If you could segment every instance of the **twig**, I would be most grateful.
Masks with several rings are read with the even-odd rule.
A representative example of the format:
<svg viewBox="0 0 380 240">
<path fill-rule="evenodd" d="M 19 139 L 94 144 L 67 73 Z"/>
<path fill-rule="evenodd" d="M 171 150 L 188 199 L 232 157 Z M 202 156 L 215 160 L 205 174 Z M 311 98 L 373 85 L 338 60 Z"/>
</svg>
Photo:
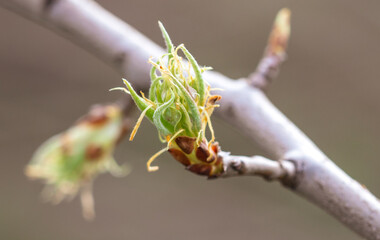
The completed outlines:
<svg viewBox="0 0 380 240">
<path fill-rule="evenodd" d="M 268 87 L 274 79 L 278 75 L 280 68 L 281 64 L 286 60 L 286 50 L 290 34 L 290 11 L 285 8 L 278 13 L 273 26 L 264 55 L 257 67 L 256 71 L 249 76 L 246 80 L 253 86 L 259 88 L 266 91 Z"/>
<path fill-rule="evenodd" d="M 296 167 L 296 184 L 291 188 L 297 193 L 329 212 L 348 227 L 367 239 L 380 239 L 380 204 L 377 198 L 361 185 L 350 177 L 330 160 L 292 123 L 268 100 L 261 90 L 250 87 L 246 80 L 235 81 L 215 72 L 205 72 L 205 78 L 213 87 L 226 89 L 221 94 L 223 98 L 220 109 L 216 112 L 220 117 L 234 125 L 245 134 L 255 141 L 275 159 L 284 159 L 294 162 Z M 0 4 L 53 30 L 88 50 L 110 65 L 118 72 L 126 76 L 136 86 L 140 88 L 148 88 L 149 80 L 149 66 L 146 60 L 151 56 L 159 56 L 163 53 L 162 49 L 134 29 L 111 14 L 92 1 L 70 0 L 9 0 L 0 2 Z"/>
<path fill-rule="evenodd" d="M 261 156 L 254 156 L 250 157 L 242 156 L 235 156 L 225 152 L 221 152 L 220 154 L 223 158 L 225 168 L 225 172 L 221 177 L 225 178 L 235 176 L 240 176 L 244 175 L 249 176 L 260 176 L 267 180 L 278 180 L 290 186 L 295 180 L 296 173 L 296 169 L 294 163 L 286 160 L 277 161 L 271 160 Z"/>
</svg>

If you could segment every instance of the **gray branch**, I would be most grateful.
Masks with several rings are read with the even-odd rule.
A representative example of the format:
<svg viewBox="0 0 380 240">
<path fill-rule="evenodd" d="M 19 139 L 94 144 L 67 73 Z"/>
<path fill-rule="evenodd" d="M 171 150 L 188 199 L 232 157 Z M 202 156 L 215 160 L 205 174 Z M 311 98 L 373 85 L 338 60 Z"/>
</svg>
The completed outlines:
<svg viewBox="0 0 380 240">
<path fill-rule="evenodd" d="M 380 239 L 380 204 L 377 198 L 338 167 L 316 147 L 314 143 L 280 112 L 267 98 L 260 89 L 252 87 L 247 81 L 243 80 L 234 81 L 216 72 L 207 72 L 204 76 L 212 86 L 225 89 L 221 94 L 223 98 L 220 109 L 216 112 L 220 117 L 240 129 L 245 134 L 255 141 L 275 159 L 284 159 L 287 167 L 289 162 L 293 163 L 296 168 L 293 172 L 295 176 L 291 189 L 308 200 L 314 203 L 334 216 L 348 227 L 367 239 Z M 159 56 L 164 52 L 161 48 L 131 27 L 111 14 L 94 2 L 89 0 L 1 0 L 0 4 L 7 8 L 51 29 L 94 54 L 99 58 L 113 67 L 116 71 L 125 76 L 137 87 L 142 89 L 149 87 L 149 71 L 150 67 L 146 60 L 151 56 Z M 240 159 L 245 163 L 249 159 Z"/>
</svg>

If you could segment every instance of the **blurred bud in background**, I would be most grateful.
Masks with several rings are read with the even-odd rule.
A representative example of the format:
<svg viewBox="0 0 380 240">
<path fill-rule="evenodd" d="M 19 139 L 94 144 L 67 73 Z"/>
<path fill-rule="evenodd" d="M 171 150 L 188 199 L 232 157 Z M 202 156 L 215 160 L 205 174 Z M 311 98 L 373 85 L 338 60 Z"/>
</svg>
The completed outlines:
<svg viewBox="0 0 380 240">
<path fill-rule="evenodd" d="M 268 44 L 265 55 L 276 55 L 280 57 L 285 57 L 286 53 L 286 49 L 288 44 L 288 42 L 290 35 L 290 30 L 291 28 L 290 23 L 291 11 L 286 8 L 282 8 L 278 13 L 275 20 L 268 42 Z"/>
<path fill-rule="evenodd" d="M 97 105 L 92 107 L 89 112 L 66 131 L 50 138 L 39 147 L 25 170 L 27 176 L 32 179 L 42 179 L 47 184 L 42 194 L 44 199 L 58 205 L 63 199 L 72 200 L 80 191 L 83 210 L 83 216 L 89 220 L 95 216 L 92 192 L 92 184 L 97 175 L 102 173 L 109 172 L 113 175 L 118 176 L 123 176 L 127 174 L 127 168 L 118 166 L 113 157 L 113 153 L 116 145 L 128 129 L 128 125 L 123 119 L 123 115 L 121 107 L 115 103 L 108 105 Z"/>
<path fill-rule="evenodd" d="M 256 71 L 248 77 L 249 81 L 252 85 L 265 91 L 271 83 L 277 76 L 280 70 L 281 64 L 285 61 L 287 56 L 286 51 L 291 31 L 291 26 L 290 22 L 291 14 L 290 10 L 286 8 L 282 8 L 278 13 L 274 22 L 271 33 L 268 40 L 267 46 L 265 50 L 264 55 L 257 67 Z"/>
</svg>

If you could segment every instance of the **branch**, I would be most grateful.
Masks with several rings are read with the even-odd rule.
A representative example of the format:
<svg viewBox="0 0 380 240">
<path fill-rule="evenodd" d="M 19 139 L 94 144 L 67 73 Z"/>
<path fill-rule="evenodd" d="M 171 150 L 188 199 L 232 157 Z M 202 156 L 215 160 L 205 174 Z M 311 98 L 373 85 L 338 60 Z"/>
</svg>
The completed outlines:
<svg viewBox="0 0 380 240">
<path fill-rule="evenodd" d="M 216 113 L 223 119 L 238 127 L 240 131 L 255 141 L 275 159 L 283 159 L 295 163 L 295 183 L 292 187 L 293 191 L 314 203 L 334 216 L 348 227 L 367 239 L 380 239 L 380 204 L 377 198 L 360 184 L 351 178 L 320 151 L 312 141 L 308 138 L 271 103 L 260 89 L 252 87 L 245 79 L 234 81 L 216 72 L 205 72 L 205 78 L 213 87 L 225 89 L 221 106 Z M 86 49 L 114 68 L 118 72 L 127 77 L 136 86 L 140 88 L 148 88 L 149 66 L 146 61 L 151 56 L 160 56 L 164 52 L 161 48 L 131 27 L 102 8 L 93 1 L 69 0 L 2 0 L 0 4 L 51 29 Z"/>
</svg>

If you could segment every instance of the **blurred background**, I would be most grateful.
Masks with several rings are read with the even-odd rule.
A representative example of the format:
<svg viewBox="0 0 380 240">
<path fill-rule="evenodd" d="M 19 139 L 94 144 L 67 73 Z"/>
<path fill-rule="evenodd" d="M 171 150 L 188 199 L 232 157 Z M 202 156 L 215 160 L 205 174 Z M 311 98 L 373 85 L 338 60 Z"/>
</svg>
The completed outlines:
<svg viewBox="0 0 380 240">
<path fill-rule="evenodd" d="M 104 239 L 284 239 L 361 239 L 322 210 L 275 183 L 268 183 L 259 178 L 247 177 L 209 181 L 188 172 L 167 154 L 159 158 L 160 171 L 148 174 L 145 167 L 147 159 L 162 147 L 155 130 L 148 121 L 144 122 L 133 142 L 123 141 L 116 151 L 116 159 L 121 163 L 127 162 L 134 169 L 129 176 L 119 179 L 104 174 L 95 181 L 96 218 L 94 222 L 86 222 L 82 217 L 78 199 L 55 206 L 42 203 L 39 195 L 43 184 L 29 181 L 22 172 L 35 149 L 47 138 L 66 129 L 94 103 L 109 102 L 117 99 L 121 93 L 109 93 L 108 89 L 121 85 L 121 77 L 96 58 L 57 35 L 4 9 L 0 9 L 0 129 L 0 239 L 26 239 L 30 240 L 61 239 L 99 240 Z M 261 57 L 276 13 L 284 6 L 292 10 L 292 33 L 289 49 L 289 58 L 269 92 L 269 98 L 329 156 L 345 171 L 370 189 L 375 195 L 380 196 L 379 156 L 380 86 L 379 76 L 380 30 L 380 2 L 372 0 L 304 1 L 276 0 L 271 1 L 225 0 L 160 1 L 154 0 L 100 0 L 99 3 L 162 46 L 163 42 L 156 21 L 162 20 L 176 45 L 184 42 L 200 63 L 209 66 L 233 78 L 245 77 L 253 71 Z M 255 144 L 221 121 L 215 119 L 216 136 L 224 150 L 237 154 L 262 154 Z"/>
</svg>

